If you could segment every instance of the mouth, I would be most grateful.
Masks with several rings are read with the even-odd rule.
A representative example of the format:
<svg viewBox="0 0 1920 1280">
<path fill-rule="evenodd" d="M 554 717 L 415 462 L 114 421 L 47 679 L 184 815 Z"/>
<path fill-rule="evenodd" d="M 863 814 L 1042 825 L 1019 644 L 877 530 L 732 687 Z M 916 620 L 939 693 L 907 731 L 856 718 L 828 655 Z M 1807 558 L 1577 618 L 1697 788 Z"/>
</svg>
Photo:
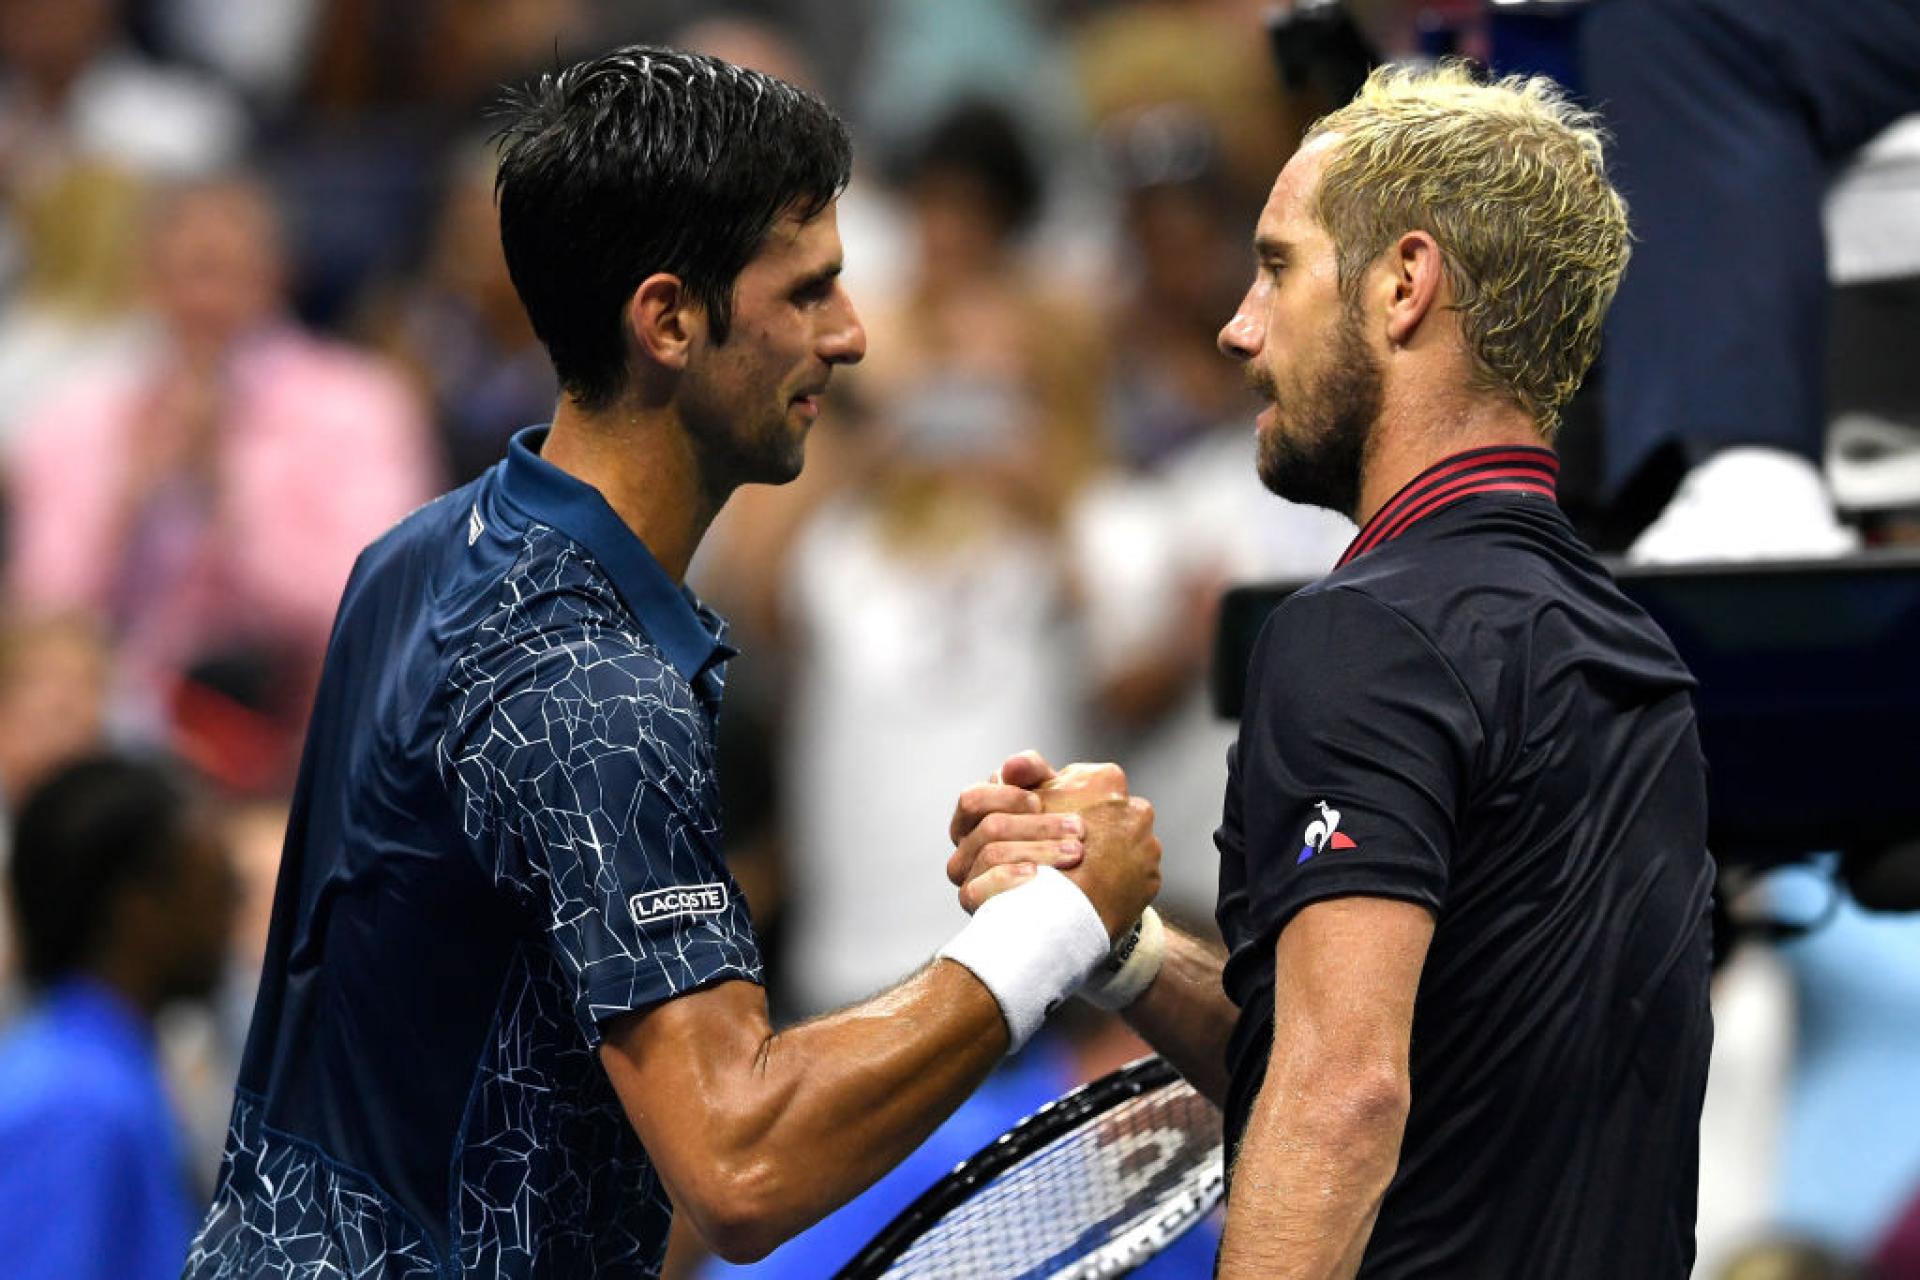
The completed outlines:
<svg viewBox="0 0 1920 1280">
<path fill-rule="evenodd" d="M 827 384 L 823 382 L 792 397 L 789 402 L 791 406 L 797 407 L 812 415 L 817 415 L 820 408 L 820 401 L 827 388 Z"/>
</svg>

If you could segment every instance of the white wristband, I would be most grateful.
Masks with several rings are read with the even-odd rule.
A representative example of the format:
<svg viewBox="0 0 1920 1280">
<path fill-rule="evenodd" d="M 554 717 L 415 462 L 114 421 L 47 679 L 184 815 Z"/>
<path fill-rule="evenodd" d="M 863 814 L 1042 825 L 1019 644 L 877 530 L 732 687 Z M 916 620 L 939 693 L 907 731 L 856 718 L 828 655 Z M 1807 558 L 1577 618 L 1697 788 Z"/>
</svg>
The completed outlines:
<svg viewBox="0 0 1920 1280">
<path fill-rule="evenodd" d="M 1165 929 L 1158 915 L 1150 905 L 1144 911 L 1138 924 L 1114 944 L 1110 954 L 1078 993 L 1080 997 L 1101 1008 L 1117 1011 L 1125 1008 L 1139 998 L 1159 973 L 1165 955 Z"/>
<path fill-rule="evenodd" d="M 1041 865 L 1029 881 L 990 899 L 977 910 L 971 920 L 937 955 L 966 967 L 986 986 L 998 1003 L 1010 1034 L 1009 1054 L 1020 1049 L 1059 1003 L 1077 988 L 1110 954 L 1111 942 L 1099 915 L 1086 895 L 1059 870 Z"/>
</svg>

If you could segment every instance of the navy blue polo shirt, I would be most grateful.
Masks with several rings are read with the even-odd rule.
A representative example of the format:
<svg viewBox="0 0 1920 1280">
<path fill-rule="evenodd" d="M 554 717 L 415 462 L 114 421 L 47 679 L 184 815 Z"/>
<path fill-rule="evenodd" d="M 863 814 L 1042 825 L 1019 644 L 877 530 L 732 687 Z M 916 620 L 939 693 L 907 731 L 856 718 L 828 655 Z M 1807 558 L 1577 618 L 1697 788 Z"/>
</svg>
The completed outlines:
<svg viewBox="0 0 1920 1280">
<path fill-rule="evenodd" d="M 671 1206 L 597 1059 L 602 1021 L 726 979 L 761 980 L 757 942 L 742 899 L 721 858 L 713 734 L 726 658 L 722 623 L 673 582 L 596 492 L 538 457 L 543 431 L 516 436 L 507 459 L 476 481 L 415 512 L 360 556 L 339 610 L 301 766 L 262 977 L 217 1193 L 190 1257 L 187 1276 L 656 1276 L 664 1250 Z"/>
<path fill-rule="evenodd" d="M 1335 570 L 1276 609 L 1258 642 L 1218 840 L 1222 860 L 1218 919 L 1230 950 L 1225 989 L 1241 1011 L 1230 1045 L 1229 1141 L 1237 1148 L 1265 1072 L 1274 1028 L 1274 943 L 1295 913 L 1318 901 L 1358 895 L 1420 903 L 1437 921 L 1414 1004 L 1410 1110 L 1400 1159 L 1359 1272 L 1364 1277 L 1685 1277 L 1693 1260 L 1699 1123 L 1711 1038 L 1709 1005 L 1711 860 L 1705 846 L 1705 778 L 1686 669 L 1667 640 L 1580 543 L 1553 499 L 1556 461 L 1548 450 L 1502 448 L 1458 454 L 1416 478 L 1372 517 Z"/>
</svg>

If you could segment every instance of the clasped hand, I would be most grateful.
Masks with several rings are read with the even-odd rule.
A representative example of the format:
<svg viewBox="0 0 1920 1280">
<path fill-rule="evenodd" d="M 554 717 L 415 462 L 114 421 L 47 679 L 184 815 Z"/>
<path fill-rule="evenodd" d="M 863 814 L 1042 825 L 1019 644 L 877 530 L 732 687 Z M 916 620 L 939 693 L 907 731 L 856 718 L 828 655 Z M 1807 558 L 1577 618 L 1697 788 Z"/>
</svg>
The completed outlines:
<svg viewBox="0 0 1920 1280">
<path fill-rule="evenodd" d="M 1148 800 L 1128 795 L 1125 772 L 1115 764 L 1074 764 L 1056 772 L 1036 751 L 1010 757 L 989 781 L 968 789 L 960 795 L 949 829 L 955 848 L 947 867 L 948 879 L 958 887 L 961 906 L 970 913 L 995 895 L 1021 884 L 1041 865 L 1058 868 L 1087 895 L 1112 938 L 1131 928 L 1159 890 L 1161 845 L 1153 830 L 1153 810 Z"/>
</svg>

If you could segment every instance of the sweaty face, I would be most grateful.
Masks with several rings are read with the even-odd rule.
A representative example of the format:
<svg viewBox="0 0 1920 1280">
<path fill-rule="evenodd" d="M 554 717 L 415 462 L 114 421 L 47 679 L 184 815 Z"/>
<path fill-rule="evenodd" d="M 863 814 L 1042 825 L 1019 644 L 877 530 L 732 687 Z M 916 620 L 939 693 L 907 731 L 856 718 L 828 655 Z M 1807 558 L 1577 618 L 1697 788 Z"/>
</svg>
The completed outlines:
<svg viewBox="0 0 1920 1280">
<path fill-rule="evenodd" d="M 1353 515 L 1358 505 L 1362 468 L 1383 400 L 1383 368 L 1366 339 L 1361 316 L 1340 294 L 1334 244 L 1311 213 L 1311 201 L 1331 138 L 1322 138 L 1302 149 L 1282 171 L 1255 230 L 1256 279 L 1218 339 L 1223 352 L 1242 363 L 1249 385 L 1270 403 L 1257 420 L 1259 473 L 1263 483 L 1280 497 Z"/>
<path fill-rule="evenodd" d="M 865 354 L 865 332 L 839 278 L 843 254 L 833 206 L 806 222 L 788 215 L 775 224 L 760 250 L 735 280 L 730 332 L 723 343 L 705 340 L 687 366 L 682 402 L 687 426 L 698 451 L 708 492 L 720 500 L 741 483 L 786 483 L 798 476 L 803 466 L 805 437 L 820 412 L 820 399 L 837 365 L 857 363 Z"/>
</svg>

